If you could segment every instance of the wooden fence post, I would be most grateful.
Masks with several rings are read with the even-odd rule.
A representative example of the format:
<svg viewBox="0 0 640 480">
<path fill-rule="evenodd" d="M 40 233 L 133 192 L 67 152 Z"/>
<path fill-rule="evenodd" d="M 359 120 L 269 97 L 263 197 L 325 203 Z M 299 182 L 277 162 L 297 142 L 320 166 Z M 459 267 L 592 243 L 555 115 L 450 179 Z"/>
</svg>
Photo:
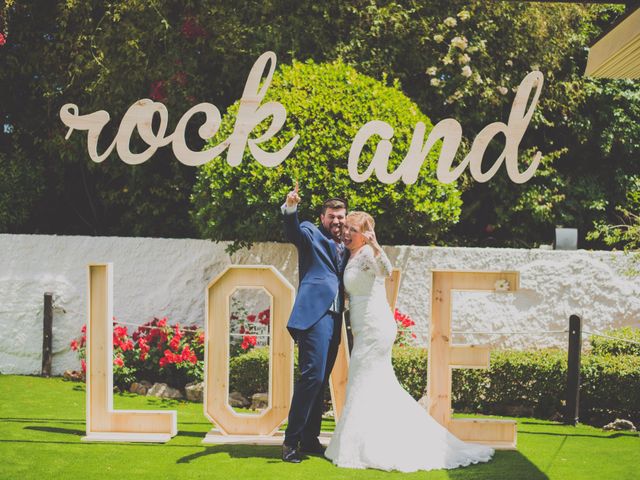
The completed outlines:
<svg viewBox="0 0 640 480">
<path fill-rule="evenodd" d="M 45 377 L 51 376 L 52 356 L 52 333 L 53 311 L 52 293 L 46 292 L 44 296 L 43 331 L 42 362 L 41 375 Z"/>
<path fill-rule="evenodd" d="M 582 337 L 581 333 L 582 321 L 580 317 L 576 315 L 571 315 L 569 321 L 568 358 L 567 383 L 566 396 L 566 408 L 564 418 L 564 423 L 570 425 L 576 425 L 579 418 L 579 401 Z"/>
</svg>

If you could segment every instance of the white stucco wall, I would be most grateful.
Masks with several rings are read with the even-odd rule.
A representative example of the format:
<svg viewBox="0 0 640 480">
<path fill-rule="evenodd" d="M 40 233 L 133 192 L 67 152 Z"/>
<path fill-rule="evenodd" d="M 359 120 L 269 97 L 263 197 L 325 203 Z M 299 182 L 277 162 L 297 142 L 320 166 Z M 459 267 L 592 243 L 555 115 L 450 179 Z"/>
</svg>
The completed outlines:
<svg viewBox="0 0 640 480">
<path fill-rule="evenodd" d="M 43 293 L 54 292 L 53 373 L 60 374 L 66 369 L 79 367 L 75 355 L 68 346 L 86 320 L 86 265 L 90 263 L 114 262 L 114 314 L 119 321 L 140 325 L 155 316 L 167 316 L 171 322 L 202 325 L 204 316 L 204 291 L 208 283 L 229 264 L 273 264 L 293 285 L 297 285 L 297 255 L 294 248 L 288 244 L 263 243 L 229 256 L 224 252 L 225 245 L 202 240 L 0 234 L 0 373 L 39 373 L 41 365 Z M 570 314 L 582 315 L 587 330 L 595 331 L 628 325 L 640 326 L 640 279 L 623 275 L 628 259 L 624 254 L 607 252 L 423 247 L 385 247 L 392 263 L 404 271 L 397 307 L 417 321 L 416 332 L 424 343 L 427 334 L 430 291 L 430 269 L 496 270 L 518 270 L 521 275 L 521 289 L 517 294 L 485 293 L 458 293 L 454 299 L 454 330 L 473 331 L 532 331 L 565 330 Z M 565 334 L 492 336 L 478 335 L 454 335 L 454 342 L 479 342 L 493 345 L 525 348 L 565 345 Z"/>
</svg>

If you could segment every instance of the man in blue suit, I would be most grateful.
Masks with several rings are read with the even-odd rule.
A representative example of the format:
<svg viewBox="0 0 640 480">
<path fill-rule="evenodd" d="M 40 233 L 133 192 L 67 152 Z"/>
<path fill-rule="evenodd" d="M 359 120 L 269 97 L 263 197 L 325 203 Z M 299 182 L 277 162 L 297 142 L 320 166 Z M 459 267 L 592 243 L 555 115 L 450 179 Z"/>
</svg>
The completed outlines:
<svg viewBox="0 0 640 480">
<path fill-rule="evenodd" d="M 298 345 L 298 363 L 301 375 L 295 385 L 282 452 L 282 460 L 298 464 L 301 460 L 301 453 L 322 454 L 325 450 L 319 441 L 324 393 L 334 364 L 340 340 L 344 299 L 342 277 L 348 254 L 342 243 L 342 232 L 347 211 L 346 201 L 336 198 L 325 200 L 320 217 L 320 228 L 307 221 L 299 223 L 296 209 L 300 199 L 297 182 L 295 189 L 289 193 L 282 208 L 287 239 L 297 247 L 299 259 L 299 285 L 296 299 L 287 326 L 290 333 Z"/>
</svg>

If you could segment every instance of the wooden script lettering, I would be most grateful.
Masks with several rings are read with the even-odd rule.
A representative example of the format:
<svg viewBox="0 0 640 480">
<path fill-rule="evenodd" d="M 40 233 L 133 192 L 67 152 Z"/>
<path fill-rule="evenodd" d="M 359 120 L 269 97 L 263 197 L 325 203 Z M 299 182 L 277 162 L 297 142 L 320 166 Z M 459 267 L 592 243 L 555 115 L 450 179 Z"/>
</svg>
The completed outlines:
<svg viewBox="0 0 640 480">
<path fill-rule="evenodd" d="M 489 368 L 490 347 L 473 345 L 451 345 L 451 336 L 452 290 L 494 291 L 497 280 L 506 280 L 509 285 L 508 291 L 513 292 L 519 289 L 519 274 L 515 272 L 487 272 L 443 271 L 433 270 L 432 275 L 432 286 L 430 340 L 428 355 L 428 378 L 427 407 L 430 414 L 441 424 L 459 438 L 465 441 L 482 443 L 501 449 L 516 449 L 516 422 L 507 420 L 451 419 L 451 368 Z"/>
<path fill-rule="evenodd" d="M 514 183 L 523 183 L 529 180 L 535 173 L 541 160 L 541 153 L 538 152 L 525 172 L 520 173 L 518 167 L 518 147 L 532 117 L 540 95 L 543 82 L 543 74 L 535 71 L 528 74 L 518 88 L 507 124 L 496 122 L 489 124 L 477 135 L 467 156 L 453 171 L 451 167 L 462 138 L 462 127 L 455 119 L 445 119 L 436 124 L 424 142 L 426 127 L 421 121 L 416 124 L 409 149 L 403 161 L 394 172 L 388 173 L 389 156 L 393 148 L 390 140 L 393 135 L 393 128 L 385 122 L 375 120 L 367 123 L 357 133 L 349 152 L 348 170 L 351 178 L 357 182 L 362 182 L 369 178 L 374 171 L 379 181 L 389 184 L 394 183 L 400 179 L 406 184 L 415 183 L 425 158 L 438 142 L 442 140 L 437 170 L 437 177 L 439 181 L 446 184 L 455 181 L 469 165 L 472 177 L 479 182 L 485 182 L 493 177 L 503 162 L 506 162 L 507 173 Z M 489 143 L 497 134 L 504 134 L 506 141 L 503 151 L 490 169 L 485 172 L 482 171 L 483 156 Z M 373 157 L 367 169 L 362 173 L 358 172 L 359 157 L 364 146 L 373 135 L 380 137 Z M 531 104 L 527 107 L 531 91 L 536 88 Z"/>
<path fill-rule="evenodd" d="M 286 119 L 286 110 L 279 102 L 270 102 L 260 105 L 271 83 L 276 63 L 276 55 L 272 52 L 266 52 L 258 58 L 250 71 L 241 100 L 233 132 L 227 139 L 213 148 L 202 151 L 191 151 L 186 144 L 185 129 L 190 119 L 197 113 L 205 113 L 205 120 L 197 132 L 204 141 L 212 138 L 217 132 L 221 124 L 221 114 L 215 105 L 208 103 L 200 103 L 188 110 L 179 121 L 173 134 L 165 136 L 168 122 L 168 110 L 162 103 L 147 99 L 142 99 L 132 105 L 124 115 L 115 139 L 103 153 L 98 153 L 98 140 L 103 128 L 110 120 L 110 114 L 103 110 L 84 115 L 79 115 L 79 110 L 76 104 L 66 104 L 61 107 L 60 118 L 69 129 L 65 139 L 69 138 L 74 129 L 87 131 L 89 157 L 95 162 L 101 162 L 109 156 L 115 147 L 121 160 L 127 164 L 134 165 L 147 161 L 158 148 L 171 144 L 175 156 L 181 163 L 191 166 L 202 165 L 217 157 L 228 148 L 227 162 L 232 166 L 239 166 L 247 143 L 254 158 L 265 167 L 274 167 L 282 163 L 292 150 L 298 139 L 298 134 L 277 152 L 265 152 L 258 145 L 272 138 L 282 127 Z M 136 127 L 141 138 L 150 147 L 142 153 L 131 153 L 130 148 L 130 140 Z M 250 139 L 249 135 L 256 126 L 271 116 L 271 124 L 265 133 L 258 138 Z M 160 121 L 157 133 L 152 130 L 152 120 L 157 113 Z M 261 87 L 260 82 L 269 61 L 271 66 Z"/>
<path fill-rule="evenodd" d="M 240 166 L 246 145 L 257 162 L 266 167 L 277 167 L 288 157 L 300 137 L 295 135 L 283 148 L 275 152 L 266 152 L 258 146 L 276 135 L 285 123 L 286 111 L 283 105 L 274 101 L 261 104 L 271 83 L 276 63 L 276 53 L 266 52 L 257 59 L 250 72 L 241 98 L 233 133 L 214 148 L 202 151 L 193 151 L 186 145 L 185 132 L 187 124 L 196 113 L 205 113 L 205 120 L 197 132 L 204 141 L 213 138 L 221 125 L 221 113 L 215 105 L 208 103 L 196 104 L 184 114 L 172 134 L 167 135 L 168 111 L 164 104 L 148 99 L 142 99 L 133 104 L 124 115 L 115 138 L 102 154 L 98 152 L 99 136 L 110 118 L 109 112 L 102 110 L 80 116 L 77 105 L 70 103 L 63 105 L 60 111 L 60 119 L 69 128 L 66 138 L 75 130 L 86 130 L 89 156 L 95 162 L 103 162 L 115 148 L 122 162 L 133 165 L 145 162 L 161 147 L 171 144 L 175 157 L 185 165 L 196 166 L 203 165 L 228 150 L 227 161 L 230 166 Z M 524 173 L 518 170 L 518 148 L 535 110 L 543 84 L 543 75 L 537 70 L 527 75 L 518 88 L 507 124 L 500 122 L 490 123 L 477 135 L 467 156 L 458 166 L 451 170 L 452 164 L 462 138 L 462 126 L 455 119 L 445 119 L 436 124 L 425 141 L 426 125 L 421 122 L 416 123 L 411 144 L 404 160 L 394 172 L 388 172 L 388 162 L 392 147 L 393 128 L 383 121 L 373 120 L 361 127 L 353 140 L 348 159 L 348 172 L 353 181 L 364 182 L 375 172 L 377 179 L 384 183 L 394 183 L 400 179 L 406 184 L 415 183 L 422 165 L 429 152 L 442 140 L 436 178 L 443 183 L 450 183 L 456 180 L 468 166 L 474 179 L 479 182 L 485 182 L 492 178 L 504 161 L 510 179 L 516 183 L 524 183 L 534 176 L 541 160 L 541 152 L 537 153 Z M 482 171 L 483 156 L 488 145 L 497 134 L 505 135 L 505 148 L 488 171 Z M 374 136 L 380 137 L 372 160 L 363 173 L 359 173 L 358 164 L 363 147 Z M 143 153 L 133 153 L 130 149 L 130 140 L 136 128 L 140 137 L 149 146 Z M 258 138 L 248 138 L 254 128 L 269 117 L 272 121 L 266 132 Z M 153 131 L 152 122 L 156 115 L 160 116 L 157 132 Z M 269 69 L 261 86 L 260 81 L 269 62 Z M 529 99 L 535 87 L 533 98 Z"/>
<path fill-rule="evenodd" d="M 88 297 L 87 352 L 86 436 L 81 439 L 87 441 L 165 442 L 169 441 L 177 432 L 177 411 L 137 411 L 127 410 L 113 411 L 113 310 L 113 268 L 112 264 L 95 264 L 88 267 Z"/>
</svg>

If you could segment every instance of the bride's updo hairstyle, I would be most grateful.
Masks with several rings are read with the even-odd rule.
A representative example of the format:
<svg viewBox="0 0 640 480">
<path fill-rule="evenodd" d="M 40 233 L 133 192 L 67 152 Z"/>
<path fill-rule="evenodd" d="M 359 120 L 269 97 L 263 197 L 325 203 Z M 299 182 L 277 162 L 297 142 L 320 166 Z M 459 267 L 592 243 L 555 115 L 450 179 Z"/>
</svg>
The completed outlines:
<svg viewBox="0 0 640 480">
<path fill-rule="evenodd" d="M 347 215 L 346 220 L 348 222 L 353 223 L 358 226 L 361 233 L 375 229 L 375 222 L 372 216 L 366 212 L 358 211 L 352 211 Z"/>
</svg>

